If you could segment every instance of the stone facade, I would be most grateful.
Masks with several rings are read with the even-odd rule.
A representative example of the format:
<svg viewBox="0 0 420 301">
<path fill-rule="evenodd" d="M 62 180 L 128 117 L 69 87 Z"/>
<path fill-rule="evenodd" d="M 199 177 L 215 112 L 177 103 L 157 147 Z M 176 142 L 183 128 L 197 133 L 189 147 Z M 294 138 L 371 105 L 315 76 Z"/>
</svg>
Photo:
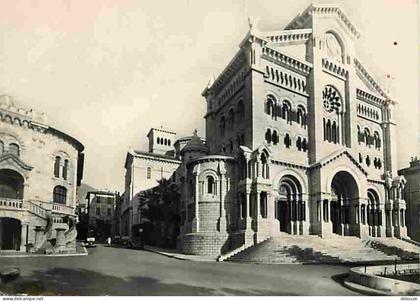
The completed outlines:
<svg viewBox="0 0 420 301">
<path fill-rule="evenodd" d="M 405 183 L 404 177 L 397 174 L 394 112 L 396 101 L 382 89 L 359 60 L 357 53 L 357 43 L 360 33 L 339 7 L 312 5 L 280 31 L 268 32 L 259 29 L 256 21 L 250 21 L 250 30 L 240 44 L 236 54 L 221 74 L 210 82 L 202 94 L 207 102 L 205 142 L 194 134 L 179 152 L 179 166 L 174 174 L 181 194 L 179 249 L 185 253 L 217 256 L 240 246 L 253 244 L 283 233 L 298 235 L 377 237 L 408 237 L 405 222 L 406 203 L 402 194 Z"/>
<path fill-rule="evenodd" d="M 179 247 L 184 253 L 218 255 L 241 244 L 252 244 L 284 232 L 294 235 L 315 234 L 323 237 L 335 235 L 366 237 L 407 236 L 405 221 L 405 203 L 402 193 L 405 183 L 404 177 L 398 176 L 396 168 L 396 148 L 394 112 L 396 102 L 378 84 L 358 59 L 357 44 L 360 33 L 339 7 L 312 5 L 280 31 L 267 33 L 259 29 L 256 21 L 250 22 L 250 30 L 243 40 L 236 55 L 218 78 L 211 81 L 202 94 L 207 100 L 206 127 L 207 154 L 187 162 L 183 202 L 181 234 L 179 238 Z M 205 248 L 206 243 L 213 247 Z"/>
<path fill-rule="evenodd" d="M 126 156 L 125 167 L 126 171 L 125 176 L 125 187 L 123 197 L 123 201 L 121 205 L 120 220 L 120 233 L 116 233 L 123 237 L 132 237 L 132 231 L 133 227 L 141 223 L 141 216 L 139 206 L 139 192 L 152 188 L 158 185 L 157 181 L 163 178 L 170 179 L 174 172 L 179 167 L 180 162 L 175 152 L 175 137 L 176 133 L 172 131 L 160 128 L 152 128 L 149 132 L 147 136 L 149 140 L 149 152 L 129 149 Z"/>
<path fill-rule="evenodd" d="M 72 137 L 48 125 L 44 114 L 35 111 L 18 108 L 9 96 L 1 96 L 0 101 L 0 218 L 1 222 L 0 231 L 0 242 L 3 250 L 31 251 L 44 250 L 48 249 L 52 252 L 63 252 L 74 251 L 76 234 L 75 225 L 76 190 L 81 181 L 83 170 L 83 145 Z"/>
</svg>

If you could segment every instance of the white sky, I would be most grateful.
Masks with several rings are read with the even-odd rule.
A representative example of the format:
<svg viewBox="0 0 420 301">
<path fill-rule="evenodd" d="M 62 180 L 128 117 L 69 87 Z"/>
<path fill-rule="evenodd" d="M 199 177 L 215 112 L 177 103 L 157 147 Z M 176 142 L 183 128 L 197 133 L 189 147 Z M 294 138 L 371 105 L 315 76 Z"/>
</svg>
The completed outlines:
<svg viewBox="0 0 420 301">
<path fill-rule="evenodd" d="M 259 27 L 263 30 L 280 30 L 296 15 L 307 7 L 311 1 L 303 0 L 247 0 L 222 0 L 203 1 L 197 0 L 91 0 L 87 1 L 67 0 L 43 1 L 16 0 L 0 2 L 0 32 L 2 39 L 0 54 L 0 94 L 11 94 L 22 106 L 35 108 L 46 113 L 50 124 L 80 140 L 86 147 L 84 182 L 98 188 L 123 190 L 125 154 L 129 146 L 147 150 L 146 134 L 151 126 L 162 126 L 177 130 L 178 137 L 191 134 L 196 127 L 200 135 L 204 135 L 204 121 L 205 103 L 201 93 L 212 74 L 218 75 L 235 53 L 240 42 L 248 30 L 247 15 L 260 16 Z M 416 0 L 357 0 L 339 1 L 329 0 L 316 3 L 338 3 L 362 33 L 359 47 L 360 59 L 379 82 L 391 88 L 392 94 L 400 103 L 398 111 L 399 131 L 399 168 L 407 166 L 409 158 L 417 152 L 416 139 L 418 124 L 418 25 Z M 386 80 L 386 74 L 390 75 L 393 80 Z"/>
</svg>

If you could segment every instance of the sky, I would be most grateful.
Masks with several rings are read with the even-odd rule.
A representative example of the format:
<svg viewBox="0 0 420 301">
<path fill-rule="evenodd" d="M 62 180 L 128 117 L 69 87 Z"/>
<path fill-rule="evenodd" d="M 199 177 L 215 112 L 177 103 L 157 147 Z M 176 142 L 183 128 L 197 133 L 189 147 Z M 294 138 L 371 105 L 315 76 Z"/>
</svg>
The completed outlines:
<svg viewBox="0 0 420 301">
<path fill-rule="evenodd" d="M 236 52 L 240 43 L 249 29 L 248 16 L 259 17 L 259 29 L 268 31 L 282 30 L 288 22 L 312 2 L 305 0 L 214 0 L 210 1 L 192 0 L 85 0 L 16 0 L 0 2 L 0 94 L 10 94 L 20 106 L 34 108 L 47 114 L 49 124 L 75 137 L 85 145 L 85 158 L 84 182 L 96 188 L 122 191 L 124 186 L 124 160 L 129 147 L 147 150 L 147 133 L 150 128 L 161 126 L 175 130 L 178 138 L 191 134 L 195 128 L 200 136 L 205 134 L 204 121 L 205 101 L 201 94 L 211 77 L 220 73 Z M 363 35 L 358 41 L 359 59 L 379 83 L 388 88 L 399 103 L 397 112 L 398 132 L 398 164 L 401 169 L 408 165 L 410 157 L 418 153 L 418 85 L 419 81 L 418 66 L 418 12 L 416 0 L 362 0 L 320 1 L 315 3 L 339 4 Z"/>
</svg>

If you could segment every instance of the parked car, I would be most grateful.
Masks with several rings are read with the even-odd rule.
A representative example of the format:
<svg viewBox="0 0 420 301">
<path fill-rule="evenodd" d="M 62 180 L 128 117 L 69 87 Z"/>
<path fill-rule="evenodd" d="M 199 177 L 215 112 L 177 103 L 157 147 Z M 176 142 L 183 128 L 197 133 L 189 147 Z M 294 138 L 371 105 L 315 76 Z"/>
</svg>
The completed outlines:
<svg viewBox="0 0 420 301">
<path fill-rule="evenodd" d="M 84 243 L 81 245 L 87 248 L 89 248 L 96 247 L 95 240 L 95 238 L 93 237 L 88 237 L 85 243 Z"/>
</svg>

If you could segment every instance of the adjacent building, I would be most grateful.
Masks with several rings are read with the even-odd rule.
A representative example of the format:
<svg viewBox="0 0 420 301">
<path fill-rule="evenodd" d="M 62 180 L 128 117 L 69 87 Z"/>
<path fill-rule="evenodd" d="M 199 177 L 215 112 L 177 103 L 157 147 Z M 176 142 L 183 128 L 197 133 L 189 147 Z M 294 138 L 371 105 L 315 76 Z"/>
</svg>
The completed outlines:
<svg viewBox="0 0 420 301">
<path fill-rule="evenodd" d="M 113 238 L 115 234 L 115 222 L 114 218 L 117 194 L 115 193 L 104 191 L 91 191 L 87 193 L 86 198 L 88 206 L 88 230 L 89 236 L 93 235 L 95 237 L 100 240 L 105 240 L 109 237 Z"/>
<path fill-rule="evenodd" d="M 406 202 L 407 208 L 406 222 L 409 236 L 412 239 L 420 242 L 420 161 L 417 157 L 413 157 L 411 161 L 409 167 L 401 170 L 399 172 L 400 175 L 404 176 L 407 182 L 406 183 L 404 191 L 404 198 Z"/>
<path fill-rule="evenodd" d="M 79 141 L 65 133 L 48 125 L 45 114 L 17 106 L 10 96 L 0 96 L 0 249 L 27 252 L 36 252 L 59 253 L 75 251 L 75 239 L 77 234 L 75 209 L 76 205 L 76 191 L 81 182 L 83 173 L 84 147 Z"/>
</svg>

